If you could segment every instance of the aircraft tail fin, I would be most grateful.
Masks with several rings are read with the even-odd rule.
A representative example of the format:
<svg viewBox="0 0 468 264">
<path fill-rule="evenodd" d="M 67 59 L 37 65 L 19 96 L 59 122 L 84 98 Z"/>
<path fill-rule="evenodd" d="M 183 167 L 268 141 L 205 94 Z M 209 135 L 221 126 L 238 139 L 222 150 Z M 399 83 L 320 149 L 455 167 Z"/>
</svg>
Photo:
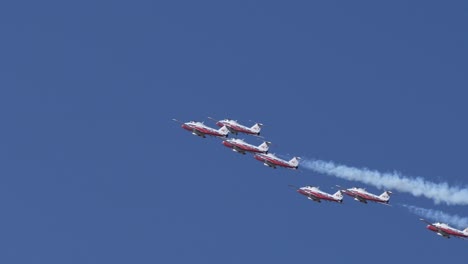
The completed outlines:
<svg viewBox="0 0 468 264">
<path fill-rule="evenodd" d="M 337 192 L 332 195 L 335 199 L 338 199 L 341 203 L 343 199 L 343 196 L 341 190 L 338 190 Z"/>
<path fill-rule="evenodd" d="M 250 128 L 259 135 L 260 133 L 261 128 L 262 124 L 260 123 L 256 123 Z"/>
<path fill-rule="evenodd" d="M 260 146 L 259 144 L 259 149 L 261 149 L 261 150 L 266 152 L 267 150 L 268 152 L 269 146 L 271 143 L 272 142 L 264 141 Z"/>
<path fill-rule="evenodd" d="M 293 157 L 289 162 L 291 165 L 296 167 L 297 168 L 299 164 L 300 157 Z"/>
<path fill-rule="evenodd" d="M 225 125 L 223 126 L 219 129 L 218 128 L 218 132 L 224 136 L 228 137 L 227 136 L 229 132 L 229 130 Z"/>
<path fill-rule="evenodd" d="M 390 195 L 393 193 L 390 191 L 386 191 L 384 192 L 378 197 L 386 201 L 388 201 L 390 199 Z"/>
</svg>

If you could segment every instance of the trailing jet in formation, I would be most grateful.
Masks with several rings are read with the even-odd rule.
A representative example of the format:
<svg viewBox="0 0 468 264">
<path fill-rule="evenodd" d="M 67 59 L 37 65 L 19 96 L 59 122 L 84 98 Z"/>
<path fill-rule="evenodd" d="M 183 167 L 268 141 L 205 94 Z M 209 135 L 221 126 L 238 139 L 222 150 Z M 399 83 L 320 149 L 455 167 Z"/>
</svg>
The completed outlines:
<svg viewBox="0 0 468 264">
<path fill-rule="evenodd" d="M 269 146 L 272 142 L 265 141 L 261 144 L 258 146 L 252 145 L 248 143 L 241 139 L 227 139 L 229 140 L 225 140 L 221 143 L 227 147 L 231 148 L 234 151 L 245 155 L 247 153 L 245 152 L 258 153 L 268 153 Z"/>
<path fill-rule="evenodd" d="M 431 231 L 435 232 L 440 236 L 447 238 L 449 238 L 452 236 L 459 238 L 466 239 L 468 238 L 468 227 L 463 230 L 459 230 L 448 225 L 449 224 L 437 222 L 436 223 L 432 223 L 426 220 L 421 218 L 420 220 L 428 224 L 428 225 L 425 227 Z"/>
<path fill-rule="evenodd" d="M 217 120 L 210 117 L 208 117 L 209 119 L 214 120 L 219 127 L 226 126 L 230 132 L 231 133 L 235 135 L 239 134 L 237 133 L 242 133 L 259 136 L 260 134 L 261 126 L 263 126 L 263 124 L 259 123 L 255 123 L 254 125 L 250 127 L 240 124 L 235 120 L 229 119 L 225 119 L 217 121 Z"/>
<path fill-rule="evenodd" d="M 319 187 L 310 186 L 306 186 L 297 189 L 297 192 L 305 196 L 309 199 L 316 202 L 321 202 L 321 200 L 323 200 L 341 203 L 343 202 L 343 196 L 340 190 L 333 194 L 330 194 L 320 190 Z M 289 186 L 293 187 L 298 188 L 296 187 L 291 185 Z"/>
<path fill-rule="evenodd" d="M 347 189 L 341 190 L 341 192 L 347 195 L 352 197 L 357 201 L 368 204 L 366 202 L 370 201 L 387 205 L 389 203 L 390 195 L 393 193 L 390 191 L 386 191 L 382 193 L 382 194 L 378 196 L 374 194 L 368 192 L 363 188 L 358 188 L 355 187 Z"/>
<path fill-rule="evenodd" d="M 279 158 L 273 154 L 269 153 L 266 154 L 260 153 L 254 155 L 254 158 L 264 163 L 265 166 L 268 166 L 274 168 L 275 170 L 277 166 L 293 169 L 298 169 L 298 168 L 300 157 L 293 157 L 291 160 L 287 161 Z"/>
<path fill-rule="evenodd" d="M 229 130 L 226 126 L 222 126 L 221 128 L 217 130 L 213 128 L 207 126 L 202 122 L 191 121 L 187 122 L 184 123 L 176 119 L 173 119 L 173 120 L 182 124 L 181 127 L 189 131 L 194 135 L 206 138 L 206 135 L 224 138 L 228 137 Z"/>
</svg>

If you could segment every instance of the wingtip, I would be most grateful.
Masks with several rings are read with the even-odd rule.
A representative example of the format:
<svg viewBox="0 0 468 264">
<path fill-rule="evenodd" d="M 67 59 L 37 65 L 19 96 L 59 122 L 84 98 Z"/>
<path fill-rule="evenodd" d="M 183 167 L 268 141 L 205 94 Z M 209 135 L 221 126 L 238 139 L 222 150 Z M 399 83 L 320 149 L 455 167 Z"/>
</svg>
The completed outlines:
<svg viewBox="0 0 468 264">
<path fill-rule="evenodd" d="M 423 222 L 431 225 L 431 223 L 425 219 L 423 218 L 418 219 Z"/>
</svg>

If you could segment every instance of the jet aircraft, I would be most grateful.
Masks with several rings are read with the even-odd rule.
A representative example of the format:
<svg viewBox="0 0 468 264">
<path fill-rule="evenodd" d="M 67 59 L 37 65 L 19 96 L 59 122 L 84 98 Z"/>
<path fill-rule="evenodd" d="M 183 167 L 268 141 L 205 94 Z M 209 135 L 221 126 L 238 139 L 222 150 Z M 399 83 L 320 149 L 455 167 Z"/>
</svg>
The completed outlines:
<svg viewBox="0 0 468 264">
<path fill-rule="evenodd" d="M 191 121 L 187 122 L 184 123 L 176 119 L 173 119 L 173 120 L 182 124 L 181 127 L 189 131 L 194 135 L 206 138 L 206 135 L 218 137 L 223 138 L 227 138 L 228 136 L 229 131 L 227 127 L 226 126 L 222 126 L 221 128 L 217 130 L 213 128 L 207 126 L 202 122 Z"/>
<path fill-rule="evenodd" d="M 388 204 L 389 202 L 390 196 L 392 193 L 391 191 L 387 191 L 383 192 L 380 196 L 367 192 L 364 188 L 360 188 L 354 187 L 347 189 L 341 190 L 341 192 L 347 195 L 352 197 L 357 201 L 368 204 L 366 202 L 370 201 L 383 204 Z"/>
<path fill-rule="evenodd" d="M 320 190 L 319 187 L 311 186 L 306 186 L 297 189 L 297 192 L 305 196 L 309 199 L 316 202 L 321 202 L 321 200 L 324 200 L 334 202 L 342 203 L 343 199 L 343 196 L 340 190 L 333 194 L 330 194 Z M 295 186 L 289 185 L 293 188 Z"/>
<path fill-rule="evenodd" d="M 217 120 L 210 117 L 208 117 L 209 119 L 214 120 L 219 127 L 226 126 L 232 134 L 237 135 L 238 133 L 242 133 L 259 136 L 260 135 L 261 127 L 264 125 L 260 123 L 255 123 L 252 127 L 248 127 L 237 122 L 237 120 L 227 119 L 219 120 L 218 122 Z"/>
<path fill-rule="evenodd" d="M 428 224 L 426 227 L 429 230 L 437 233 L 437 235 L 447 238 L 449 238 L 452 236 L 464 239 L 468 239 L 468 227 L 463 230 L 459 230 L 448 225 L 449 224 L 439 222 L 433 223 L 421 218 L 420 220 Z"/>
<path fill-rule="evenodd" d="M 245 152 L 258 153 L 268 153 L 269 146 L 272 142 L 265 141 L 261 144 L 258 146 L 252 145 L 248 143 L 241 139 L 237 139 L 233 138 L 235 139 L 229 139 L 222 142 L 225 146 L 230 148 L 234 151 L 245 155 L 247 153 Z"/>
<path fill-rule="evenodd" d="M 275 155 L 271 153 L 263 154 L 264 153 L 259 153 L 254 155 L 254 158 L 262 162 L 266 166 L 272 167 L 272 168 L 276 169 L 277 166 L 293 169 L 298 169 L 298 168 L 300 157 L 293 157 L 291 160 L 287 161 L 279 158 Z"/>
</svg>

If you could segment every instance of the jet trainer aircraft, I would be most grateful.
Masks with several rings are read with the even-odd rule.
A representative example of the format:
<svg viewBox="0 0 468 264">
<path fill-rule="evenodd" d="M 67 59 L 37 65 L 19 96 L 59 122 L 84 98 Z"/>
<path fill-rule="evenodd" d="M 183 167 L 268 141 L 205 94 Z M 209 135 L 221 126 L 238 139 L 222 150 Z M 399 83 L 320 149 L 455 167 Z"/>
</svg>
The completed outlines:
<svg viewBox="0 0 468 264">
<path fill-rule="evenodd" d="M 227 147 L 231 148 L 234 151 L 245 155 L 247 153 L 245 152 L 260 153 L 268 153 L 269 146 L 272 142 L 265 141 L 261 144 L 259 146 L 255 146 L 248 143 L 241 139 L 227 139 L 229 140 L 225 140 L 221 143 Z"/>
<path fill-rule="evenodd" d="M 429 230 L 437 233 L 437 235 L 447 238 L 449 238 L 452 236 L 459 238 L 466 239 L 468 238 L 468 227 L 463 230 L 459 230 L 448 225 L 449 224 L 439 222 L 433 223 L 421 218 L 420 220 L 428 224 L 426 227 Z"/>
<path fill-rule="evenodd" d="M 259 123 L 255 123 L 252 127 L 248 127 L 244 125 L 240 124 L 235 120 L 229 119 L 225 119 L 217 121 L 217 120 L 210 117 L 208 117 L 209 119 L 214 120 L 219 127 L 226 126 L 232 134 L 237 135 L 238 133 L 242 133 L 259 136 L 260 134 L 261 126 L 263 126 L 263 124 Z"/>
<path fill-rule="evenodd" d="M 213 128 L 207 126 L 202 122 L 191 121 L 187 122 L 184 123 L 176 119 L 173 119 L 173 120 L 182 124 L 181 127 L 189 131 L 194 135 L 206 138 L 206 135 L 224 138 L 228 137 L 229 130 L 226 126 L 222 126 L 221 128 L 217 130 Z"/>
<path fill-rule="evenodd" d="M 310 186 L 306 186 L 297 189 L 297 192 L 307 197 L 311 200 L 320 203 L 322 199 L 323 200 L 334 202 L 342 203 L 343 199 L 343 196 L 340 190 L 333 194 L 330 194 L 320 190 L 319 187 Z M 296 187 L 291 185 L 289 186 L 293 187 L 298 188 Z"/>
<path fill-rule="evenodd" d="M 275 170 L 277 166 L 293 169 L 298 169 L 298 165 L 299 163 L 300 157 L 293 157 L 291 160 L 287 161 L 279 158 L 273 154 L 270 153 L 266 154 L 260 153 L 254 155 L 254 158 L 264 163 L 265 166 L 268 166 L 274 168 Z"/>
<path fill-rule="evenodd" d="M 363 188 L 358 188 L 354 187 L 347 189 L 341 190 L 341 192 L 347 195 L 352 197 L 357 201 L 368 204 L 366 202 L 370 201 L 383 204 L 387 204 L 389 203 L 390 195 L 393 193 L 390 191 L 386 191 L 382 193 L 382 194 L 378 196 L 374 194 L 368 192 Z"/>
</svg>

